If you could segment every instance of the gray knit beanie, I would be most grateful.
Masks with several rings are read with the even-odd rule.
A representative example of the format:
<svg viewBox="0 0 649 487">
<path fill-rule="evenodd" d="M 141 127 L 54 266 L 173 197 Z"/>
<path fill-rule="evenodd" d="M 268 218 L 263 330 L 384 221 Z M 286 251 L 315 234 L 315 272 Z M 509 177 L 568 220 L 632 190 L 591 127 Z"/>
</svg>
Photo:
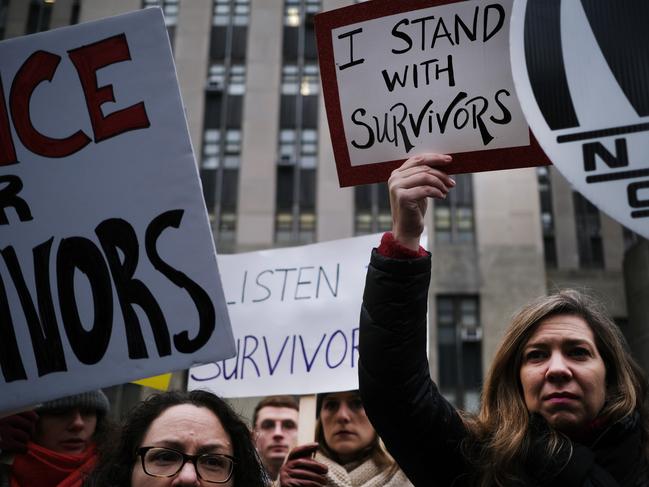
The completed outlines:
<svg viewBox="0 0 649 487">
<path fill-rule="evenodd" d="M 47 413 L 48 411 L 57 410 L 77 408 L 95 410 L 98 415 L 104 415 L 110 410 L 110 405 L 108 400 L 104 393 L 100 390 L 95 390 L 65 397 L 42 403 L 36 410 L 39 413 Z"/>
</svg>

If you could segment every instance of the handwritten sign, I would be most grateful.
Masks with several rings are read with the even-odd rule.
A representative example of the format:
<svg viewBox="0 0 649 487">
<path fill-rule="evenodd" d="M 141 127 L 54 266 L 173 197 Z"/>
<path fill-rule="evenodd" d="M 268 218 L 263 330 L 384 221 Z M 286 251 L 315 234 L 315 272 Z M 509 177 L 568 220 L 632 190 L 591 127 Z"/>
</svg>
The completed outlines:
<svg viewBox="0 0 649 487">
<path fill-rule="evenodd" d="M 646 24 L 649 17 L 649 3 L 640 0 L 624 2 L 543 2 L 517 1 L 512 16 L 512 64 L 515 83 L 526 117 L 544 149 L 563 176 L 581 193 L 601 210 L 644 237 L 649 238 L 649 106 L 649 49 L 645 40 Z"/>
<path fill-rule="evenodd" d="M 529 132 L 514 89 L 509 58 L 509 21 L 513 0 L 483 1 L 437 1 L 405 0 L 397 2 L 377 1 L 363 3 L 319 14 L 315 19 L 322 80 L 330 132 L 341 186 L 386 180 L 392 170 L 413 154 L 424 152 L 453 153 L 455 162 L 448 169 L 453 173 L 522 167 L 549 163 Z"/>
<path fill-rule="evenodd" d="M 190 369 L 188 387 L 192 389 L 208 388 L 225 397 L 239 397 L 281 394 L 308 394 L 325 391 L 357 389 L 358 337 L 358 322 L 367 267 L 371 249 L 380 243 L 379 234 L 299 247 L 219 256 L 219 262 L 237 346 L 237 357 Z"/>
<path fill-rule="evenodd" d="M 149 9 L 111 19 L 0 42 L 0 389 L 0 412 L 57 397 L 189 367 L 193 364 L 233 356 L 234 345 L 211 236 L 161 10 Z"/>
</svg>

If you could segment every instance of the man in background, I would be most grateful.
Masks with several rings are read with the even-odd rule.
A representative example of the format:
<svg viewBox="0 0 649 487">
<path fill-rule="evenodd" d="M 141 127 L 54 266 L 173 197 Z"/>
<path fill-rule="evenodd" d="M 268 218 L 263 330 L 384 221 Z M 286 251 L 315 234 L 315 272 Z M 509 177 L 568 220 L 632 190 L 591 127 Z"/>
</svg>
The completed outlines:
<svg viewBox="0 0 649 487">
<path fill-rule="evenodd" d="M 269 396 L 260 401 L 256 406 L 253 417 L 253 440 L 265 467 L 271 479 L 274 480 L 278 477 L 279 471 L 289 451 L 297 445 L 298 435 L 298 417 L 299 405 L 293 396 Z"/>
</svg>

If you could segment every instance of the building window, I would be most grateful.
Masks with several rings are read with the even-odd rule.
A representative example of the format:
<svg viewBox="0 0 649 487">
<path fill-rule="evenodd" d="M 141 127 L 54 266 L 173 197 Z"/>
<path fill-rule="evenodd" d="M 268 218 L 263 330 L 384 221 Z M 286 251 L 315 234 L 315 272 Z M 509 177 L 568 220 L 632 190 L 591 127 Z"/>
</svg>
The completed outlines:
<svg viewBox="0 0 649 487">
<path fill-rule="evenodd" d="M 201 175 L 205 200 L 216 240 L 220 251 L 230 252 L 235 250 L 237 201 L 242 137 L 243 104 L 246 80 L 245 59 L 249 2 L 240 0 L 213 0 L 213 21 L 210 43 L 210 61 L 206 83 L 206 97 L 201 169 Z"/>
<path fill-rule="evenodd" d="M 312 22 L 313 16 L 319 12 L 321 8 L 321 0 L 286 0 L 284 14 L 284 26 L 296 27 L 305 22 Z"/>
<path fill-rule="evenodd" d="M 361 235 L 373 233 L 389 231 L 392 227 L 392 221 L 389 198 L 389 191 L 386 183 L 379 183 L 375 184 L 358 186 L 355 189 L 355 235 Z"/>
<path fill-rule="evenodd" d="M 43 31 L 47 31 L 49 28 L 52 11 L 54 4 L 54 0 L 31 0 L 29 7 L 25 33 L 30 34 Z"/>
<path fill-rule="evenodd" d="M 179 7 L 179 0 L 143 0 L 143 8 L 152 7 L 160 7 L 163 12 L 165 24 L 167 28 L 171 44 L 173 45 L 175 30 L 178 21 Z"/>
<path fill-rule="evenodd" d="M 626 227 L 622 227 L 623 229 L 623 234 L 624 250 L 627 251 L 638 242 L 643 238 L 636 233 Z"/>
<path fill-rule="evenodd" d="M 8 12 L 9 0 L 0 0 L 0 39 L 3 39 L 4 37 L 6 26 L 7 16 Z"/>
<path fill-rule="evenodd" d="M 284 129 L 280 130 L 278 173 L 276 200 L 276 242 L 281 243 L 309 243 L 315 240 L 315 183 L 317 155 L 317 130 L 304 128 L 300 130 L 294 129 Z"/>
<path fill-rule="evenodd" d="M 226 26 L 230 24 L 238 26 L 247 26 L 249 21 L 250 7 L 249 0 L 214 0 L 213 25 L 216 26 Z"/>
<path fill-rule="evenodd" d="M 599 210 L 586 199 L 579 192 L 573 192 L 577 239 L 580 267 L 585 268 L 604 268 L 603 248 Z"/>
<path fill-rule="evenodd" d="M 178 16 L 179 10 L 179 0 L 143 0 L 143 8 L 152 7 L 160 7 L 163 12 L 166 26 L 173 26 L 177 25 Z"/>
<path fill-rule="evenodd" d="M 442 394 L 457 407 L 470 411 L 478 411 L 480 391 L 482 380 L 482 331 L 479 319 L 479 304 L 477 296 L 438 296 L 436 301 L 437 305 L 439 387 Z"/>
<path fill-rule="evenodd" d="M 241 148 L 241 131 L 236 129 L 228 129 L 224 131 L 216 129 L 206 129 L 204 133 L 203 146 L 202 168 L 201 172 L 203 183 L 204 195 L 207 207 L 212 210 L 210 214 L 211 220 L 214 221 L 215 212 L 218 211 L 219 218 L 217 236 L 220 243 L 233 243 L 235 239 L 236 223 L 236 205 Z M 216 194 L 220 195 L 217 202 Z"/>
<path fill-rule="evenodd" d="M 228 95 L 243 95 L 245 92 L 245 65 L 237 64 L 231 65 L 228 70 L 225 64 L 217 63 L 210 66 L 208 71 L 207 90 L 215 93 L 219 93 L 225 90 Z"/>
<path fill-rule="evenodd" d="M 537 175 L 539 188 L 542 231 L 543 237 L 545 263 L 548 268 L 557 268 L 557 258 L 552 201 L 552 192 L 550 174 L 550 169 L 546 166 L 541 166 L 537 168 Z"/>
<path fill-rule="evenodd" d="M 301 94 L 302 96 L 317 95 L 320 87 L 318 67 L 315 63 L 304 64 L 301 74 L 298 66 L 294 64 L 287 64 L 282 67 L 282 95 L 296 95 Z"/>
<path fill-rule="evenodd" d="M 81 0 L 74 0 L 71 10 L 70 19 L 70 25 L 74 25 L 79 23 L 80 13 L 81 4 Z"/>
<path fill-rule="evenodd" d="M 315 241 L 316 226 L 315 197 L 317 152 L 318 103 L 319 83 L 313 17 L 320 9 L 320 2 L 311 0 L 287 0 L 285 4 L 282 77 L 281 88 L 280 130 L 278 136 L 277 182 L 275 232 L 276 243 L 309 243 Z"/>
<path fill-rule="evenodd" d="M 434 204 L 434 220 L 436 241 L 440 243 L 465 243 L 474 241 L 474 220 L 472 178 L 471 174 L 459 174 L 454 176 L 456 183 L 455 188 L 447 194 L 446 199 L 440 200 L 436 200 Z"/>
</svg>

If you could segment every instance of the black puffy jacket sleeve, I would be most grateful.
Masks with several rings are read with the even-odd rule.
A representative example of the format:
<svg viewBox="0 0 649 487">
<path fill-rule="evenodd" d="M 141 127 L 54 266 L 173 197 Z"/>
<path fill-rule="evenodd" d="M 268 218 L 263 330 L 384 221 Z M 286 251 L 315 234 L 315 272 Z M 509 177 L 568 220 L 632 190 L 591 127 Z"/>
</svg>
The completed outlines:
<svg viewBox="0 0 649 487">
<path fill-rule="evenodd" d="M 454 408 L 439 393 L 430 376 L 426 353 L 427 331 L 426 326 L 427 300 L 431 269 L 431 256 L 407 260 L 384 258 L 374 249 L 367 274 L 360 320 L 359 361 L 359 376 L 360 392 L 367 415 L 392 455 L 415 486 L 449 486 L 466 470 L 460 450 L 460 443 L 466 433 L 462 422 Z"/>
</svg>

